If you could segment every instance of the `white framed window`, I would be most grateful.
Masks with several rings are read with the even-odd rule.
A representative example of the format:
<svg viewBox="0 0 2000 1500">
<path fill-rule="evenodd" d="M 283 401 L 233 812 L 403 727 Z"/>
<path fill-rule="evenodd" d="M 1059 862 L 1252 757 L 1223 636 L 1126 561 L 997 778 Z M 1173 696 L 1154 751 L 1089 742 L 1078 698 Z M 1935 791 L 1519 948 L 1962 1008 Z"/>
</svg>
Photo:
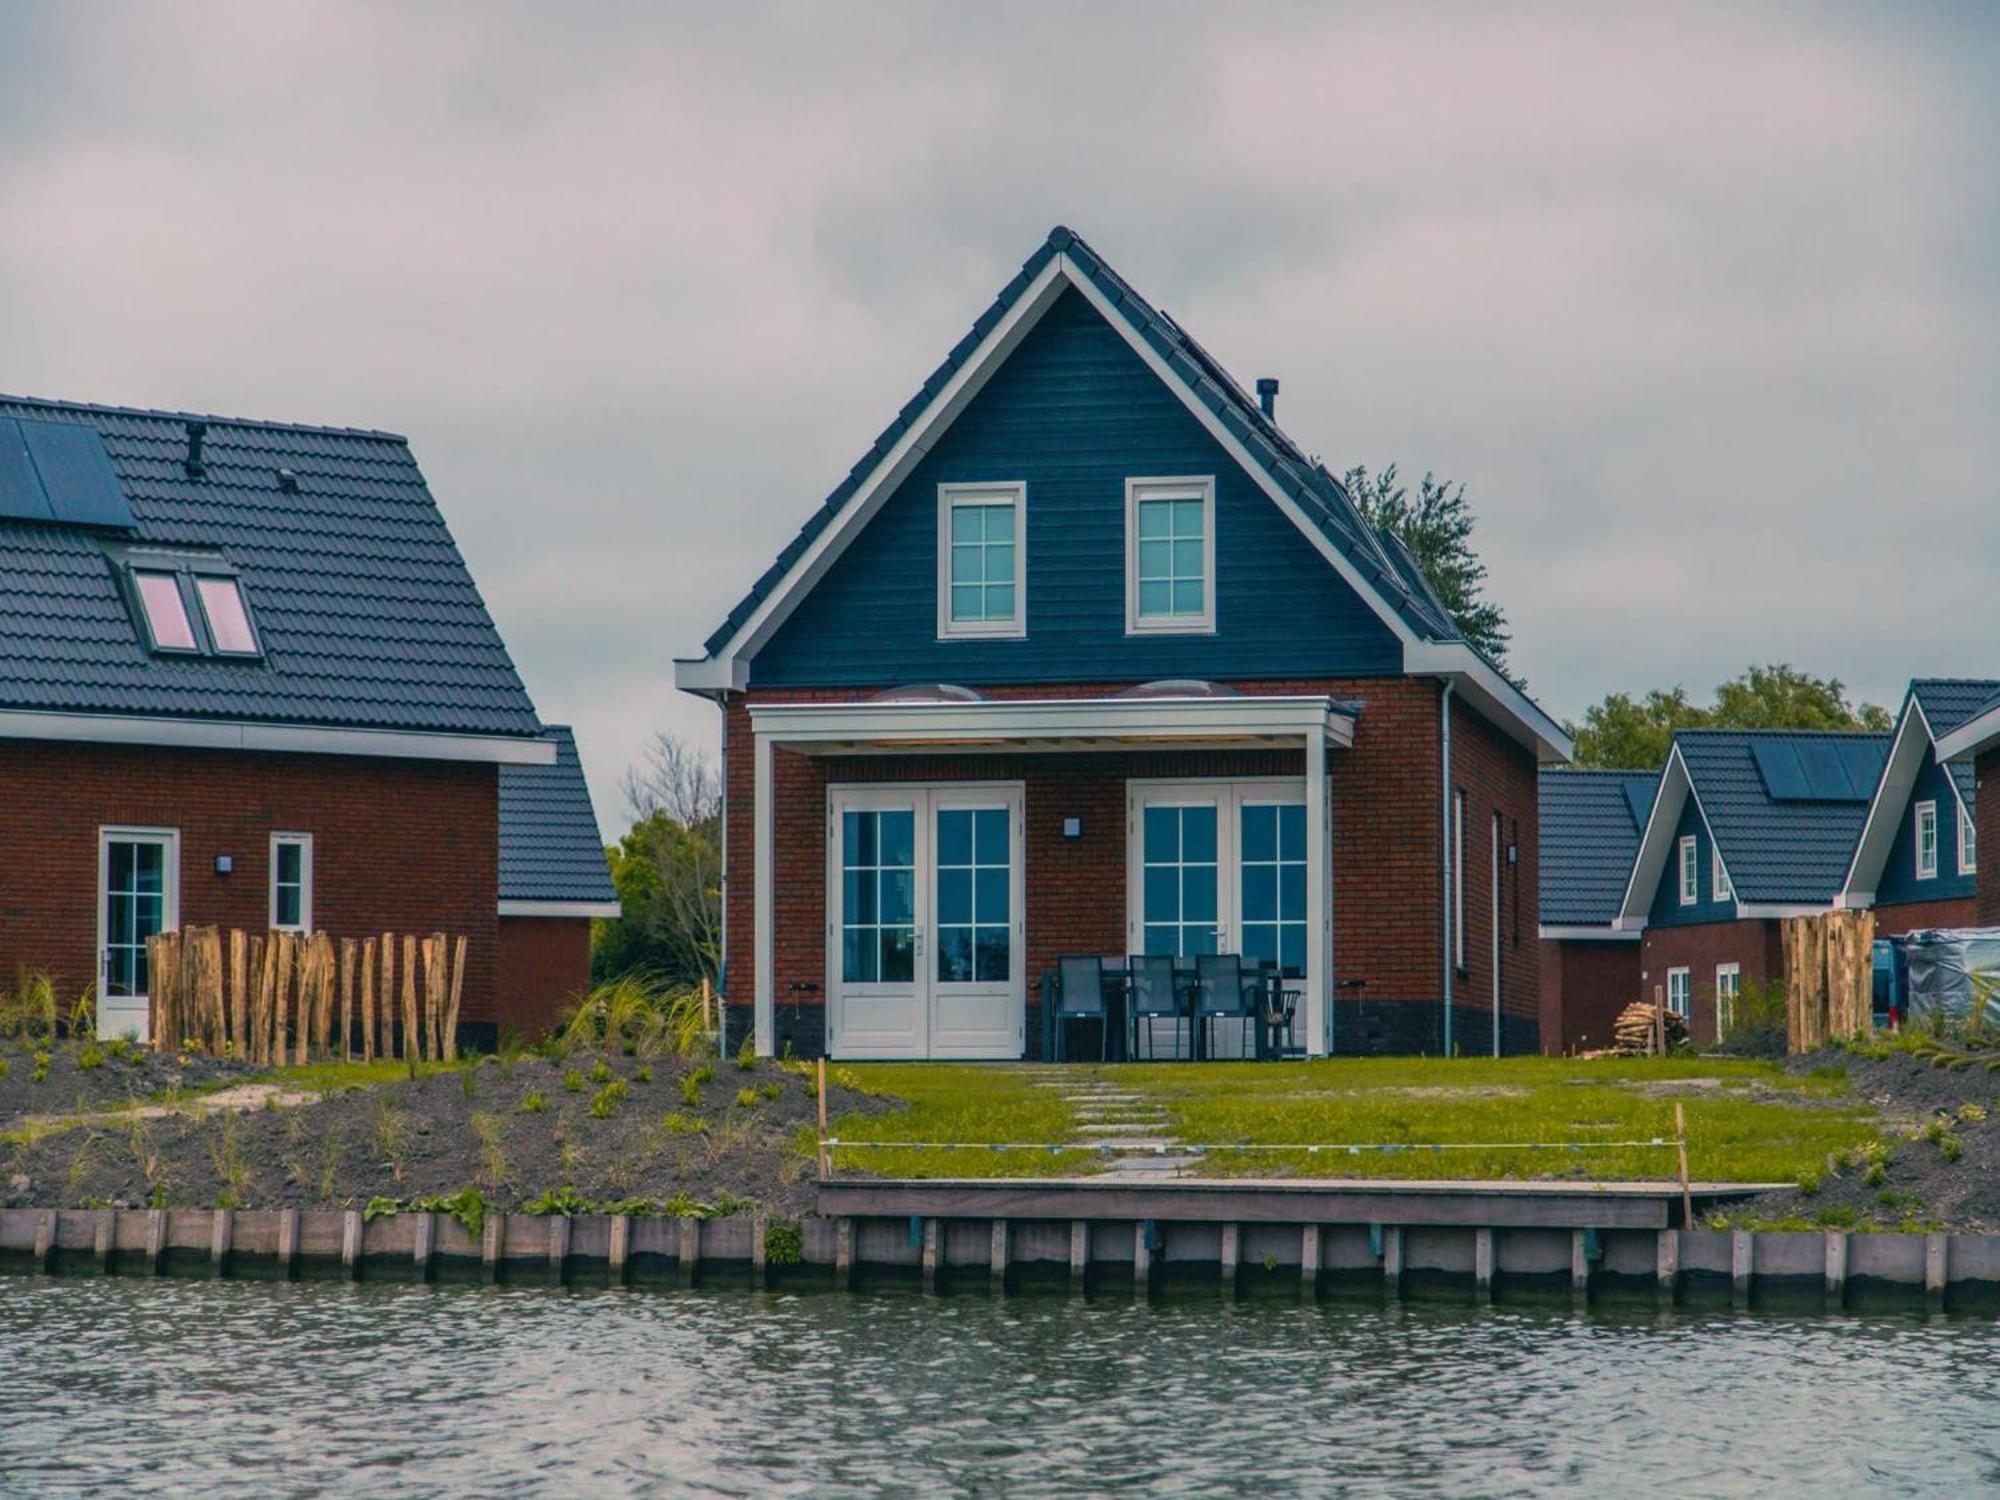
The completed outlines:
<svg viewBox="0 0 2000 1500">
<path fill-rule="evenodd" d="M 1717 965 L 1715 972 L 1715 996 L 1718 1039 L 1726 1038 L 1734 1028 L 1734 1009 L 1740 994 L 1740 964 L 1732 962 Z"/>
<path fill-rule="evenodd" d="M 313 838 L 308 833 L 272 833 L 270 841 L 270 902 L 269 925 L 274 930 L 311 931 L 313 914 Z"/>
<path fill-rule="evenodd" d="M 938 493 L 938 634 L 940 639 L 1018 637 L 1025 635 L 1025 482 L 988 484 L 942 484 Z"/>
<path fill-rule="evenodd" d="M 104 826 L 99 828 L 97 925 L 99 961 L 98 1036 L 106 1039 L 129 1035 L 145 1040 L 149 1037 L 151 985 L 146 944 L 149 937 L 178 927 L 180 836 L 175 828 Z"/>
<path fill-rule="evenodd" d="M 1668 969 L 1667 982 L 1667 1010 L 1686 1021 L 1690 1013 L 1690 970 L 1686 967 L 1676 967 Z"/>
<path fill-rule="evenodd" d="M 1128 633 L 1212 633 L 1216 628 L 1214 479 L 1210 477 L 1128 479 L 1126 487 L 1126 625 Z"/>
<path fill-rule="evenodd" d="M 1733 901 L 1733 886 L 1725 867 L 1718 845 L 1711 848 L 1712 879 L 1711 886 L 1713 900 L 1717 902 L 1726 902 Z"/>
<path fill-rule="evenodd" d="M 1934 879 L 1938 873 L 1938 838 L 1937 805 L 1933 799 L 1914 804 L 1915 877 L 1919 880 Z"/>
<path fill-rule="evenodd" d="M 1678 843 L 1679 904 L 1683 906 L 1696 905 L 1699 899 L 1698 856 L 1697 840 L 1694 835 L 1681 837 Z"/>
<path fill-rule="evenodd" d="M 1957 865 L 1958 873 L 1963 876 L 1975 875 L 1977 869 L 1976 844 L 1976 827 L 1973 817 L 1961 803 L 1958 807 L 1958 838 Z"/>
<path fill-rule="evenodd" d="M 1463 973 L 1468 970 L 1465 918 L 1464 842 L 1466 809 L 1466 796 L 1463 789 L 1455 789 L 1453 796 L 1453 818 L 1451 859 L 1452 871 L 1452 894 L 1453 961 L 1455 969 Z"/>
</svg>

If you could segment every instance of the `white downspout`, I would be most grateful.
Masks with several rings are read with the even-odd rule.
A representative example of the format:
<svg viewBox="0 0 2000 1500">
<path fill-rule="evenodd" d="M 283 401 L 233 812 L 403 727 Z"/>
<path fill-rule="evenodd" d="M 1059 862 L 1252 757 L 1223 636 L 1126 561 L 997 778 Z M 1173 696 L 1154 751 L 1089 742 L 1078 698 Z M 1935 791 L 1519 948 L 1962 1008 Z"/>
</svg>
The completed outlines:
<svg viewBox="0 0 2000 1500">
<path fill-rule="evenodd" d="M 1443 1053 L 1449 1059 L 1453 1054 L 1453 937 L 1453 860 L 1454 846 L 1452 775 L 1451 704 L 1455 681 L 1445 677 L 1441 697 L 1442 835 L 1440 864 L 1442 876 Z"/>
</svg>

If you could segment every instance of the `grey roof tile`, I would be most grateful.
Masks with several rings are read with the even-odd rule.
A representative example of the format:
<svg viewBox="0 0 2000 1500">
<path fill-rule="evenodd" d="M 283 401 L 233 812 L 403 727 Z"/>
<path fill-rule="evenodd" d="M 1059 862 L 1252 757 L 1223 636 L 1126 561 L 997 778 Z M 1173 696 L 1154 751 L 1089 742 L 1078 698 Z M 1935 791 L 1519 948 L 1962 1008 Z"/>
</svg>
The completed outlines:
<svg viewBox="0 0 2000 1500">
<path fill-rule="evenodd" d="M 2000 681 L 1985 679 L 1955 679 L 1921 678 L 1912 680 L 1909 691 L 1920 703 L 1934 738 L 1943 736 L 1980 713 L 2000 699 Z M 1969 759 L 1947 762 L 1947 768 L 1963 804 L 1969 809 L 1974 805 L 1975 770 Z"/>
<path fill-rule="evenodd" d="M 502 765 L 499 769 L 499 899 L 504 900 L 611 902 L 617 898 L 573 734 L 568 726 L 548 726 L 545 736 L 556 743 L 557 761 L 548 766 Z"/>
<path fill-rule="evenodd" d="M 0 708 L 201 717 L 378 729 L 519 736 L 540 732 L 533 706 L 404 439 L 394 434 L 0 397 L 0 417 L 83 424 L 98 430 L 138 525 L 122 540 L 220 550 L 237 568 L 266 650 L 261 662 L 155 658 L 145 649 L 96 534 L 62 527 L 0 521 Z M 190 478 L 184 468 L 187 420 L 207 422 L 204 477 Z M 297 494 L 279 489 L 280 468 L 298 476 Z"/>
<path fill-rule="evenodd" d="M 1540 922 L 1549 926 L 1606 926 L 1617 916 L 1637 850 L 1642 824 L 1634 817 L 1634 804 L 1648 806 L 1658 778 L 1656 773 L 1552 768 L 1539 773 L 1539 830 Z"/>
</svg>

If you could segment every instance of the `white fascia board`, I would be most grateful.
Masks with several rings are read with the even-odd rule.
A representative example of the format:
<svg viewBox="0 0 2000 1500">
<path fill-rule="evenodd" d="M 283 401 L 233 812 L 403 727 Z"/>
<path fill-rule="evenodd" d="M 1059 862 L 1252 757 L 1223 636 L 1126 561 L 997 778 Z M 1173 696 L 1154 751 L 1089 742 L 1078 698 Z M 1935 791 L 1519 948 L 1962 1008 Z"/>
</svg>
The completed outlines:
<svg viewBox="0 0 2000 1500">
<path fill-rule="evenodd" d="M 1968 720 L 1936 740 L 1936 752 L 1939 759 L 1946 762 L 1979 755 L 2000 741 L 2000 706 Z"/>
<path fill-rule="evenodd" d="M 1856 911 L 1870 909 L 1875 903 L 1876 894 L 1873 890 L 1865 891 L 1850 891 L 1844 890 L 1835 896 L 1831 906 L 1835 909 Z"/>
<path fill-rule="evenodd" d="M 1565 764 L 1574 757 L 1573 741 L 1563 727 L 1463 641 L 1429 642 L 1411 639 L 1404 643 L 1404 671 L 1409 674 L 1453 678 L 1462 694 L 1512 738 L 1535 750 L 1541 764 Z"/>
<path fill-rule="evenodd" d="M 1645 912 L 1650 909 L 1651 897 L 1665 869 L 1675 827 L 1693 787 L 1677 743 L 1671 747 L 1666 765 L 1662 770 L 1648 820 L 1637 849 L 1618 917 L 1613 924 L 1621 930 L 1641 930 L 1645 924 Z M 1637 904 L 1642 890 L 1646 897 L 1643 905 Z"/>
<path fill-rule="evenodd" d="M 1538 927 L 1538 937 L 1543 940 L 1566 941 L 1639 941 L 1644 934 L 1638 929 L 1625 930 L 1609 925 L 1573 925 L 1543 925 Z"/>
<path fill-rule="evenodd" d="M 675 684 L 679 690 L 699 695 L 745 691 L 748 685 L 748 662 L 737 657 L 707 658 L 678 658 L 673 663 Z"/>
<path fill-rule="evenodd" d="M 1351 746 L 1354 720 L 1323 696 L 1251 695 L 1225 699 L 1052 699 L 908 704 L 845 703 L 751 704 L 752 731 L 774 743 L 992 741 L 1089 738 L 1170 739 L 1218 735 L 1303 737 L 1318 727 L 1337 747 Z"/>
<path fill-rule="evenodd" d="M 1738 903 L 1736 915 L 1739 920 L 1783 919 L 1792 917 L 1822 915 L 1831 908 L 1828 903 Z"/>
<path fill-rule="evenodd" d="M 539 738 L 450 734 L 157 717 L 0 711 L 0 738 L 160 746 L 165 747 L 467 761 L 527 765 L 553 765 L 556 759 L 555 743 Z"/>
<path fill-rule="evenodd" d="M 503 899 L 498 902 L 499 917 L 614 919 L 622 916 L 622 906 L 617 902 L 562 900 Z"/>
<path fill-rule="evenodd" d="M 1864 825 L 1834 904 L 1845 909 L 1859 909 L 1872 901 L 1872 888 L 1862 901 L 1857 886 L 1877 884 L 1921 766 L 1924 749 L 1934 741 L 1920 703 L 1913 693 L 1909 695 L 1871 799 Z M 1911 731 L 1919 724 L 1923 730 L 1920 737 Z"/>
</svg>

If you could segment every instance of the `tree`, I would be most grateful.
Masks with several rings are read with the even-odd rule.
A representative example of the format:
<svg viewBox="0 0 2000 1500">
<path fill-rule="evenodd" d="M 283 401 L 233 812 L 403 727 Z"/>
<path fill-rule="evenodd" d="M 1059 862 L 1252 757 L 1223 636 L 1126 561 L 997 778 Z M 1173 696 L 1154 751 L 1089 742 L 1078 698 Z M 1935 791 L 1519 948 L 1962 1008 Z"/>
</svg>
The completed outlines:
<svg viewBox="0 0 2000 1500">
<path fill-rule="evenodd" d="M 1497 664 L 1504 664 L 1511 636 L 1502 609 L 1481 595 L 1488 572 L 1470 542 L 1476 519 L 1465 499 L 1465 484 L 1453 485 L 1426 472 L 1414 499 L 1398 478 L 1397 465 L 1391 464 L 1372 477 L 1362 465 L 1349 470 L 1342 481 L 1367 524 L 1390 531 L 1409 549 L 1422 573 L 1463 636 Z"/>
<path fill-rule="evenodd" d="M 1879 705 L 1849 703 L 1844 684 L 1837 678 L 1819 678 L 1784 663 L 1748 667 L 1743 674 L 1718 686 L 1711 705 L 1693 703 L 1683 687 L 1650 691 L 1641 698 L 1614 692 L 1586 711 L 1581 726 L 1572 726 L 1577 766 L 1655 770 L 1663 764 L 1675 730 L 1693 728 L 1861 730 L 1885 731 L 1892 726 L 1892 715 Z"/>
<path fill-rule="evenodd" d="M 663 732 L 648 745 L 643 766 L 628 769 L 623 789 L 633 821 L 627 833 L 608 852 L 623 914 L 598 928 L 593 946 L 593 975 L 601 979 L 642 967 L 673 981 L 691 983 L 719 976 L 722 911 L 721 874 L 721 784 L 706 755 Z"/>
</svg>

